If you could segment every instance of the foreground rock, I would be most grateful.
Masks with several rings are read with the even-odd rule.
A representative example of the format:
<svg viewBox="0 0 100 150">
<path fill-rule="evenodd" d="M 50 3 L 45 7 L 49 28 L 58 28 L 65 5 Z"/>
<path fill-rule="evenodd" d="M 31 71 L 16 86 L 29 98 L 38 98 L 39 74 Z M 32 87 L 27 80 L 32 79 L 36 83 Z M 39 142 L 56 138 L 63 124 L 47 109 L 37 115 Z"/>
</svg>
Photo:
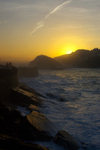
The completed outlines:
<svg viewBox="0 0 100 150">
<path fill-rule="evenodd" d="M 39 140 L 49 140 L 54 136 L 52 135 L 56 133 L 56 132 L 55 128 L 52 122 L 51 122 L 42 114 L 36 111 L 33 111 L 31 114 L 27 115 L 27 118 L 29 122 L 33 127 L 33 129 L 34 129 L 37 136 L 35 139 L 39 138 L 37 139 Z"/>
<path fill-rule="evenodd" d="M 20 106 L 24 107 L 29 108 L 30 105 L 32 104 L 36 106 L 40 106 L 40 105 L 42 101 L 42 99 L 37 95 L 33 92 L 28 91 L 19 87 L 11 89 L 9 95 L 5 101 L 4 100 L 5 104 L 11 105 Z"/>
<path fill-rule="evenodd" d="M 17 139 L 15 139 L 6 135 L 4 135 L 0 134 L 0 150 L 2 149 L 3 150 L 9 150 L 7 149 L 12 150 L 49 150 L 47 148 L 36 144 L 32 144 L 26 143 L 23 141 L 21 141 Z"/>
<path fill-rule="evenodd" d="M 17 138 L 21 140 L 33 140 L 35 137 L 34 132 L 32 131 L 34 131 L 32 127 L 26 118 L 27 117 L 22 117 L 18 111 L 14 110 L 11 109 L 13 108 L 8 107 L 10 108 L 7 108 L 4 106 L 1 107 L 1 103 L 0 105 L 0 134 L 4 134 L 10 136 L 14 138 Z"/>
<path fill-rule="evenodd" d="M 37 140 L 47 140 L 47 137 L 49 140 L 50 136 L 45 132 L 44 132 L 41 126 L 43 121 L 45 122 L 45 119 L 40 121 L 39 120 L 38 121 L 39 117 L 38 115 L 42 115 L 41 116 L 43 115 L 39 113 L 35 119 L 36 122 L 37 123 L 32 125 L 30 122 L 31 120 L 32 122 L 33 116 L 32 119 L 28 116 L 29 117 L 22 117 L 18 111 L 14 110 L 11 109 L 13 108 L 8 107 L 7 109 L 5 105 L 0 104 L 0 149 L 5 150 L 11 149 L 10 150 L 14 149 L 19 150 L 17 149 L 26 150 L 47 150 L 47 148 L 38 145 L 30 144 L 26 144 L 32 142 L 33 142 Z M 40 128 L 37 122 L 40 122 Z M 28 119 L 26 118 L 30 118 L 30 121 Z M 34 123 L 34 120 L 33 121 Z M 24 142 L 25 141 L 27 142 Z"/>
<path fill-rule="evenodd" d="M 13 110 L 9 107 L 10 108 L 1 107 L 0 105 L 0 132 L 1 134 L 5 134 L 14 138 L 17 138 L 23 140 L 29 140 L 33 141 L 40 140 L 50 140 L 52 137 L 52 133 L 54 133 L 54 127 L 52 123 L 42 114 L 38 112 L 34 111 L 28 115 L 24 117 L 22 116 L 21 115 L 18 111 L 14 110 Z"/>
<path fill-rule="evenodd" d="M 75 139 L 68 133 L 67 132 L 62 130 L 63 131 L 59 131 L 56 136 L 54 140 L 57 144 L 62 145 L 65 149 L 72 150 L 78 150 L 79 149 L 79 145 Z"/>
</svg>

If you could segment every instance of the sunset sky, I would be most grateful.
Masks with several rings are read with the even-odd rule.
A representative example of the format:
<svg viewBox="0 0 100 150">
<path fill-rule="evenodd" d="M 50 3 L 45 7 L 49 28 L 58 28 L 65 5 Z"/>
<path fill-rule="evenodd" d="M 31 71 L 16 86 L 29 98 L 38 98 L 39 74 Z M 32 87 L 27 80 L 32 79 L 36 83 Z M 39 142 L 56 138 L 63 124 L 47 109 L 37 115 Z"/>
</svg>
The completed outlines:
<svg viewBox="0 0 100 150">
<path fill-rule="evenodd" d="M 84 49 L 91 49 L 96 47 L 100 47 L 100 0 L 0 0 L 0 60 L 2 61 L 4 60 L 16 62 L 17 61 L 29 61 L 38 55 L 42 54 L 47 55 L 53 57 L 60 55 L 66 54 L 81 48 Z"/>
</svg>

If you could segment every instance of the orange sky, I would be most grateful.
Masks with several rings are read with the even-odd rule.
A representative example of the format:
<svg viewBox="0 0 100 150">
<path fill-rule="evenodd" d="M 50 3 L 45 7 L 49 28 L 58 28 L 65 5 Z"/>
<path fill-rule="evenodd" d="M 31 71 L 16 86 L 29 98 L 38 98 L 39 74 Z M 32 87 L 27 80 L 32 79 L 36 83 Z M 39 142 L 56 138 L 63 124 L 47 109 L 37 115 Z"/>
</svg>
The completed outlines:
<svg viewBox="0 0 100 150">
<path fill-rule="evenodd" d="M 53 57 L 60 55 L 66 54 L 81 48 L 84 49 L 92 49 L 96 47 L 100 47 L 100 11 L 99 7 L 100 5 L 100 1 L 92 0 L 75 0 L 77 1 L 71 0 L 54 0 L 56 1 L 50 0 L 32 0 L 34 1 L 29 0 L 27 3 L 27 0 L 22 1 L 18 0 L 12 1 L 14 0 L 0 0 L 0 60 L 3 61 L 5 60 L 14 62 L 19 61 L 23 62 L 24 61 L 29 61 L 33 59 L 38 55 L 42 54 L 47 55 Z"/>
</svg>

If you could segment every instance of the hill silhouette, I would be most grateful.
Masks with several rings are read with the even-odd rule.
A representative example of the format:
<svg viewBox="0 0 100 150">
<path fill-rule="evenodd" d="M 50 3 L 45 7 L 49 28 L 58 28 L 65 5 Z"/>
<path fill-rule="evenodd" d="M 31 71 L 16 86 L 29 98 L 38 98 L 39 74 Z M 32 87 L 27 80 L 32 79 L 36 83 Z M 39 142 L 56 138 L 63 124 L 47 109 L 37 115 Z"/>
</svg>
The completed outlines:
<svg viewBox="0 0 100 150">
<path fill-rule="evenodd" d="M 63 65 L 59 62 L 54 59 L 44 55 L 39 55 L 41 56 L 37 56 L 33 61 L 31 61 L 29 65 L 33 67 L 35 67 L 39 69 L 52 69 L 50 70 L 55 69 L 63 69 Z"/>
<path fill-rule="evenodd" d="M 55 60 L 63 64 L 64 64 L 65 68 L 68 67 L 79 67 L 94 68 L 100 68 L 100 49 L 96 48 L 90 51 L 91 50 L 88 50 L 80 49 L 68 55 L 68 54 L 62 56 L 56 57 L 55 56 Z"/>
<path fill-rule="evenodd" d="M 72 68 L 77 67 L 82 68 L 80 67 L 85 68 L 100 68 L 100 49 L 96 48 L 90 51 L 91 50 L 88 50 L 80 49 L 70 54 L 63 55 L 58 57 L 52 58 L 49 57 L 44 55 L 37 56 L 34 60 L 30 62 L 29 66 L 38 68 L 39 69 L 49 69 L 47 70 L 51 69 L 52 70 L 59 69 Z"/>
</svg>

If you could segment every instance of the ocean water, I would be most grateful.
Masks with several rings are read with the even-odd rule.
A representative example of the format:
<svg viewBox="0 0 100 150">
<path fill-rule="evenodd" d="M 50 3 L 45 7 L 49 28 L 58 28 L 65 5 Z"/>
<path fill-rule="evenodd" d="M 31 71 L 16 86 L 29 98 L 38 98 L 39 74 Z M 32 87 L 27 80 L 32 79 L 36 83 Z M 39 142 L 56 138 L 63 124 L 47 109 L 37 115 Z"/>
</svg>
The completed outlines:
<svg viewBox="0 0 100 150">
<path fill-rule="evenodd" d="M 58 71 L 42 71 L 40 72 L 40 76 L 36 78 L 24 78 L 20 80 L 25 83 L 32 88 L 36 89 L 36 91 L 40 93 L 45 97 L 42 105 L 41 110 L 56 126 L 57 124 L 57 130 L 62 130 L 62 129 L 67 131 L 72 135 L 79 141 L 83 143 L 85 149 L 90 150 L 100 150 L 100 69 L 81 69 L 75 68 L 77 69 L 70 69 Z"/>
</svg>

